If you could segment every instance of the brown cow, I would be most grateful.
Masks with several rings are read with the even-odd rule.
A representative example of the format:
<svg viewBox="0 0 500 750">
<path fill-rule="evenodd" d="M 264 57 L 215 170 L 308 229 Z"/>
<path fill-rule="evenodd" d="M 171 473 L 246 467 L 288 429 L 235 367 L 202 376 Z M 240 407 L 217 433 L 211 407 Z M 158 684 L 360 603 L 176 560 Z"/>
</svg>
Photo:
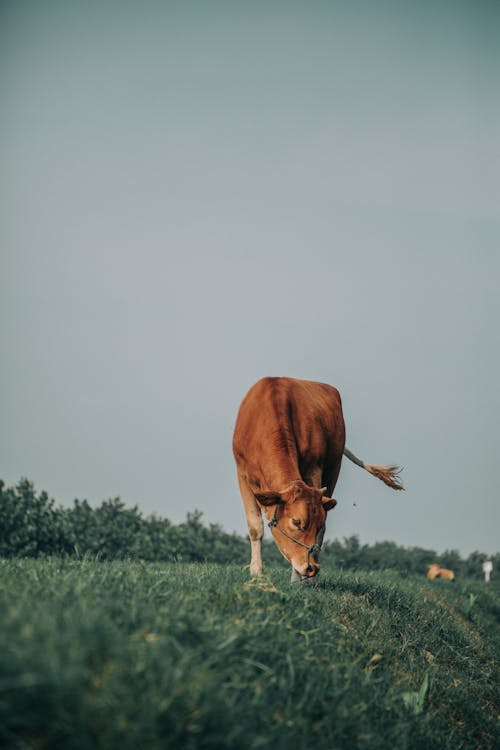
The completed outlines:
<svg viewBox="0 0 500 750">
<path fill-rule="evenodd" d="M 326 512 L 336 505 L 336 501 L 331 497 L 339 474 L 343 455 L 395 489 L 403 489 L 396 467 L 365 464 L 345 447 L 345 429 L 340 396 L 337 390 L 330 385 L 284 377 L 267 377 L 260 380 L 249 390 L 240 407 L 233 437 L 233 450 L 237 467 L 237 474 L 251 541 L 250 575 L 262 574 L 261 541 L 263 534 L 262 511 L 266 517 L 279 550 L 292 566 L 292 581 L 314 577 L 319 571 L 318 558 L 326 524 Z"/>
<path fill-rule="evenodd" d="M 454 580 L 455 576 L 452 570 L 440 568 L 439 564 L 433 563 L 428 565 L 427 578 L 432 580 L 438 578 L 449 580 Z"/>
</svg>

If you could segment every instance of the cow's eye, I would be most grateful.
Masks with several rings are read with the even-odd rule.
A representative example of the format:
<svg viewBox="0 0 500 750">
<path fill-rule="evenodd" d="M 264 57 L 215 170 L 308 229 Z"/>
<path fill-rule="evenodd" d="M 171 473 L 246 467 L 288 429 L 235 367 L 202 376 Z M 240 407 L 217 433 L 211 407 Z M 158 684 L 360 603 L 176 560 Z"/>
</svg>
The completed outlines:
<svg viewBox="0 0 500 750">
<path fill-rule="evenodd" d="M 294 526 L 299 527 L 300 527 L 300 523 L 301 523 L 299 519 L 292 518 L 292 522 Z"/>
</svg>

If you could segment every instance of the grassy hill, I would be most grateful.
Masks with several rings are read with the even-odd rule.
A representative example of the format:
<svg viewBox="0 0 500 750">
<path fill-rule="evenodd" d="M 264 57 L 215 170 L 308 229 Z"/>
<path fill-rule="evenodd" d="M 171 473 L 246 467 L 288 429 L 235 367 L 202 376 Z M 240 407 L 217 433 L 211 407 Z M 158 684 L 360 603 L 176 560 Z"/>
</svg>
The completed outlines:
<svg viewBox="0 0 500 750">
<path fill-rule="evenodd" d="M 499 591 L 497 583 L 430 581 L 389 573 L 325 573 L 317 586 L 288 584 L 288 571 L 272 569 L 263 581 L 249 581 L 246 569 L 234 566 L 17 559 L 0 561 L 0 746 L 46 750 L 100 748 L 125 750 L 255 748 L 325 750 L 364 748 L 495 748 L 499 697 L 495 684 L 494 661 L 498 648 Z"/>
</svg>

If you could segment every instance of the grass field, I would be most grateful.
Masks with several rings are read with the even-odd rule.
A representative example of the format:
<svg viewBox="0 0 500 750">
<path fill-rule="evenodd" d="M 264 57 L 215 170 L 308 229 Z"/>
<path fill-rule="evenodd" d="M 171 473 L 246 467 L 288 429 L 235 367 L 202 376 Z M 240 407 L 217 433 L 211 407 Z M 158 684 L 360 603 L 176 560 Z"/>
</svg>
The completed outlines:
<svg viewBox="0 0 500 750">
<path fill-rule="evenodd" d="M 499 591 L 497 583 L 442 582 L 400 577 L 393 573 L 325 573 L 317 586 L 288 584 L 288 571 L 273 568 L 262 582 L 249 581 L 247 569 L 229 566 L 20 559 L 0 561 L 0 746 L 50 750 L 79 748 L 130 749 L 258 748 L 324 750 L 360 748 L 498 748 L 498 697 L 494 669 L 498 645 Z"/>
</svg>

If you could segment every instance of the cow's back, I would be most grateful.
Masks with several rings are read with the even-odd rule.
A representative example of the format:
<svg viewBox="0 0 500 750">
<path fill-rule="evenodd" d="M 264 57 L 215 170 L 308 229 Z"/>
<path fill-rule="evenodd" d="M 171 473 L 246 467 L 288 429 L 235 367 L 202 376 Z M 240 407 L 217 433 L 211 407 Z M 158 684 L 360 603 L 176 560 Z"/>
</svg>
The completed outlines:
<svg viewBox="0 0 500 750">
<path fill-rule="evenodd" d="M 268 377 L 260 380 L 249 390 L 242 403 L 238 414 L 233 441 L 233 448 L 238 468 L 250 478 L 267 480 L 267 484 L 284 481 L 290 477 L 304 476 L 312 466 L 318 465 L 327 468 L 329 464 L 340 461 L 344 447 L 345 433 L 340 396 L 337 389 L 329 385 L 315 382 L 282 377 Z"/>
</svg>

